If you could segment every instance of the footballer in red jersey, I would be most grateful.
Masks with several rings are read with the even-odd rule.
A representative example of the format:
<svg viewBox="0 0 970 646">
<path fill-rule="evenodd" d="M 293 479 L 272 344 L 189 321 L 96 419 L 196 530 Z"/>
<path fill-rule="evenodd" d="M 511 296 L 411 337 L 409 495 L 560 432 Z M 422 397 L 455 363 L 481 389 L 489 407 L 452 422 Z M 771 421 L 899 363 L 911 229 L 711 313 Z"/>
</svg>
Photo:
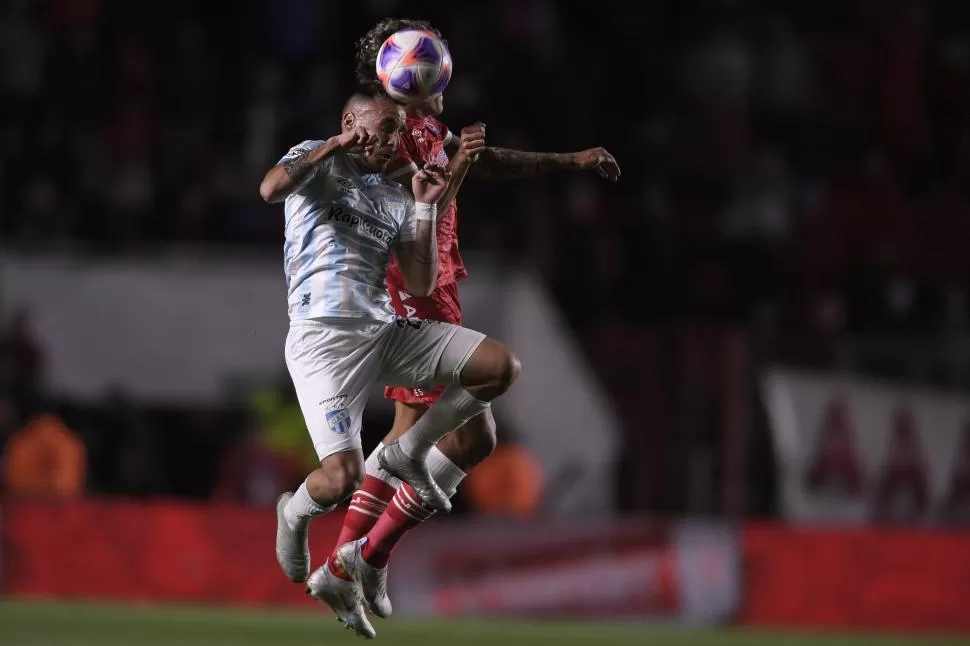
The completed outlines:
<svg viewBox="0 0 970 646">
<path fill-rule="evenodd" d="M 397 315 L 460 324 L 462 320 L 458 284 L 467 275 L 458 247 L 457 193 L 465 177 L 520 178 L 561 170 L 591 170 L 613 182 L 618 180 L 621 172 L 614 157 L 600 146 L 573 153 L 537 153 L 485 146 L 485 125 L 480 122 L 464 128 L 457 136 L 438 119 L 444 108 L 444 96 L 437 95 L 422 103 L 406 105 L 407 119 L 398 154 L 386 172 L 407 187 L 411 176 L 427 163 L 446 165 L 452 176 L 447 191 L 438 202 L 437 227 L 439 259 L 439 273 L 436 287 L 429 296 L 409 295 L 397 266 L 391 265 L 386 280 Z M 367 459 L 365 481 L 352 498 L 335 550 L 328 562 L 334 575 L 360 582 L 365 600 L 375 614 L 386 618 L 392 610 L 386 591 L 387 566 L 392 549 L 406 532 L 431 517 L 434 511 L 424 506 L 413 490 L 380 468 L 378 456 L 383 444 Z M 495 422 L 489 409 L 442 439 L 427 457 L 427 466 L 438 485 L 451 497 L 468 471 L 490 454 L 495 446 Z M 357 46 L 357 80 L 365 86 L 381 85 L 376 74 L 376 56 L 382 44 L 391 34 L 404 29 L 423 29 L 442 37 L 427 21 L 383 19 L 359 40 Z M 395 401 L 395 420 L 383 443 L 394 442 L 417 422 L 435 399 L 438 392 L 388 387 L 385 395 Z"/>
<path fill-rule="evenodd" d="M 425 298 L 408 294 L 400 269 L 394 259 L 389 267 L 386 282 L 397 315 L 460 324 L 462 319 L 457 282 L 468 276 L 458 248 L 457 202 L 452 199 L 440 208 L 436 223 L 438 240 L 438 280 L 434 292 Z M 445 149 L 461 141 L 443 124 L 430 114 L 422 114 L 411 111 L 407 116 L 402 144 L 386 172 L 393 178 L 405 181 L 422 166 L 432 160 L 446 167 L 451 160 Z M 444 388 L 438 387 L 431 391 L 390 387 L 385 389 L 385 396 L 403 404 L 431 405 Z M 474 128 L 479 135 L 476 140 L 478 149 L 484 149 L 484 126 Z M 470 154 L 480 154 L 480 150 L 473 148 Z"/>
</svg>

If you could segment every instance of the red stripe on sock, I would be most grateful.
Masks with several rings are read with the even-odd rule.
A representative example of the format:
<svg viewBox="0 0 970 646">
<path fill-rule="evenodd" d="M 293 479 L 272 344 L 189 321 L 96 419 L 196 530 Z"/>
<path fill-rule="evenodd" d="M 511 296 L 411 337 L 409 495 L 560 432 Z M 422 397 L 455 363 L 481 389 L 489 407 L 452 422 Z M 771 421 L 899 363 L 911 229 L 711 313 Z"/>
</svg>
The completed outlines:
<svg viewBox="0 0 970 646">
<path fill-rule="evenodd" d="M 359 490 L 352 496 L 349 508 L 345 515 L 342 527 L 334 550 L 345 544 L 356 540 L 364 536 L 376 523 L 379 517 L 384 511 L 396 492 L 394 488 L 384 481 L 367 474 Z"/>
<path fill-rule="evenodd" d="M 362 554 L 365 561 L 375 567 L 381 568 L 387 565 L 391 552 L 405 534 L 433 516 L 435 512 L 421 504 L 419 498 L 410 485 L 403 484 L 395 495 L 385 511 L 367 535 L 367 541 L 363 547 Z"/>
</svg>

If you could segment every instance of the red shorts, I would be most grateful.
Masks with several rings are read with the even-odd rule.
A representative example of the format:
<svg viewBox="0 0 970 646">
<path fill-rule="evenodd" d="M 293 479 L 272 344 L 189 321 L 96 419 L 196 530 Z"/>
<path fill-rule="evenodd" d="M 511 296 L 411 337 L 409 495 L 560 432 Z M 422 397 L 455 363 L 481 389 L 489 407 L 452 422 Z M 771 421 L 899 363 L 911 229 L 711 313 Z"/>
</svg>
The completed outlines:
<svg viewBox="0 0 970 646">
<path fill-rule="evenodd" d="M 462 325 L 462 314 L 459 299 L 458 281 L 436 287 L 429 297 L 417 297 L 395 289 L 389 289 L 391 302 L 396 314 L 403 317 L 424 319 Z M 385 397 L 402 403 L 431 405 L 437 400 L 445 386 L 438 386 L 429 391 L 399 387 L 385 387 Z"/>
</svg>

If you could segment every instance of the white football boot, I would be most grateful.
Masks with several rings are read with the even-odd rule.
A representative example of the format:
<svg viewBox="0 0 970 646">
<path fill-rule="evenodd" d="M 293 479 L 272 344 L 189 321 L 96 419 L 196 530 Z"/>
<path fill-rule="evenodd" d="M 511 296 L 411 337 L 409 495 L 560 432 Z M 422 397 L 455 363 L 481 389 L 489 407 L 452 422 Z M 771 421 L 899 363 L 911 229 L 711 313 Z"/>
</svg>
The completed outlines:
<svg viewBox="0 0 970 646">
<path fill-rule="evenodd" d="M 425 505 L 431 509 L 444 512 L 450 512 L 452 505 L 447 495 L 434 480 L 425 461 L 412 458 L 406 455 L 400 447 L 398 439 L 383 446 L 378 454 L 378 461 L 381 468 L 411 486 Z"/>
<path fill-rule="evenodd" d="M 336 553 L 337 564 L 358 582 L 362 589 L 364 599 L 374 614 L 382 618 L 388 618 L 392 613 L 392 605 L 387 593 L 387 579 L 388 567 L 377 568 L 369 564 L 363 559 L 362 549 L 368 538 L 365 537 L 345 544 L 338 549 Z"/>
<path fill-rule="evenodd" d="M 346 581 L 332 574 L 327 563 L 313 572 L 307 579 L 307 592 L 315 599 L 327 605 L 334 611 L 338 618 L 348 629 L 352 629 L 360 636 L 370 639 L 376 637 L 376 632 L 366 615 L 363 603 L 363 597 L 359 584 L 355 581 Z"/>
<path fill-rule="evenodd" d="M 306 582 L 310 567 L 310 552 L 308 542 L 308 526 L 294 530 L 290 529 L 285 517 L 284 511 L 287 504 L 293 496 L 293 492 L 286 492 L 279 497 L 276 507 L 277 517 L 276 555 L 279 565 L 288 578 L 294 582 Z"/>
</svg>

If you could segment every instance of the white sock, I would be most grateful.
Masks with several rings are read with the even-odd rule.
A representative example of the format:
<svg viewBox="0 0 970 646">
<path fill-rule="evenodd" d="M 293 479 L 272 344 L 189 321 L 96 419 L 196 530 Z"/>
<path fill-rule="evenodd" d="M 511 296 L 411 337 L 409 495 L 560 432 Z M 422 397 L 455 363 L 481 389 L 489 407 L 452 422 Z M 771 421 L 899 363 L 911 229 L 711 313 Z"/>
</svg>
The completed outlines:
<svg viewBox="0 0 970 646">
<path fill-rule="evenodd" d="M 334 509 L 336 505 L 329 505 L 325 506 L 318 503 L 310 497 L 305 480 L 284 508 L 284 518 L 290 530 L 304 529 L 313 517 L 325 514 Z"/>
<path fill-rule="evenodd" d="M 377 455 L 384 445 L 383 443 L 379 443 L 365 461 L 365 474 L 380 480 L 386 483 L 396 490 L 401 484 L 400 479 L 381 469 Z"/>
<path fill-rule="evenodd" d="M 460 427 L 468 420 L 490 407 L 489 403 L 477 399 L 459 385 L 450 385 L 444 391 L 436 403 L 431 406 L 426 412 L 399 440 L 399 444 L 404 453 L 414 459 L 425 459 L 434 445 L 447 433 Z"/>
<path fill-rule="evenodd" d="M 467 474 L 456 465 L 436 446 L 431 448 L 426 460 L 430 472 L 434 480 L 450 499 L 457 493 L 457 488 Z"/>
</svg>

